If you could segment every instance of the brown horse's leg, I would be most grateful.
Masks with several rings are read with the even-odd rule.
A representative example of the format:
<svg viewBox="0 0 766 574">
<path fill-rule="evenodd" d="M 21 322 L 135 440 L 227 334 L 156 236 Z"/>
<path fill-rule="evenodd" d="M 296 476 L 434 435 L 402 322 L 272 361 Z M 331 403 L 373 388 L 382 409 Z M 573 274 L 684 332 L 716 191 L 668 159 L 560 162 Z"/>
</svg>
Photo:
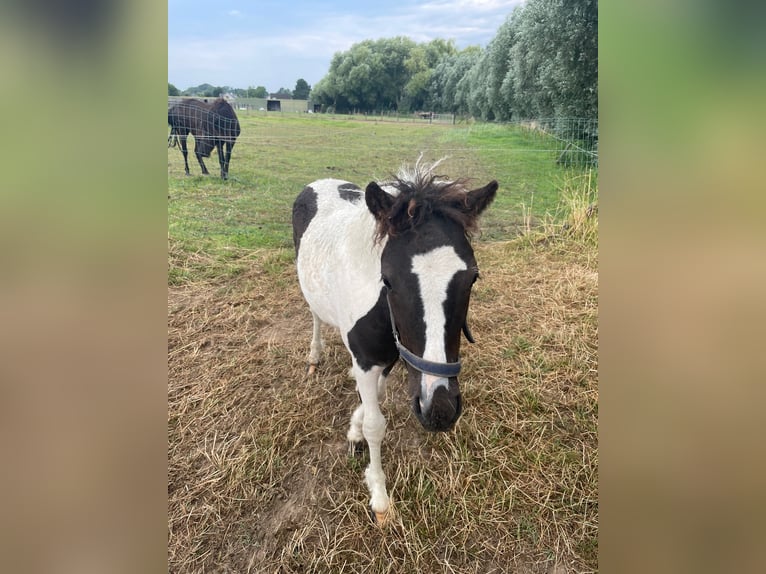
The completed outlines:
<svg viewBox="0 0 766 574">
<path fill-rule="evenodd" d="M 216 141 L 216 148 L 218 156 L 221 175 L 221 178 L 225 180 L 227 179 L 227 168 L 224 155 L 223 148 L 223 143 L 220 139 Z"/>
<path fill-rule="evenodd" d="M 203 155 L 200 151 L 200 144 L 201 140 L 195 135 L 195 154 L 199 163 L 201 167 L 202 173 L 204 175 L 210 175 L 202 159 Z M 200 138 L 204 136 L 199 136 Z"/>
<path fill-rule="evenodd" d="M 180 134 L 179 136 L 180 138 L 182 154 L 183 154 L 185 167 L 185 174 L 190 176 L 190 171 L 188 163 L 188 159 L 187 138 L 188 134 Z"/>
<path fill-rule="evenodd" d="M 225 179 L 228 179 L 228 174 L 230 162 L 231 154 L 234 143 L 232 142 L 226 142 L 225 162 L 224 165 Z"/>
</svg>

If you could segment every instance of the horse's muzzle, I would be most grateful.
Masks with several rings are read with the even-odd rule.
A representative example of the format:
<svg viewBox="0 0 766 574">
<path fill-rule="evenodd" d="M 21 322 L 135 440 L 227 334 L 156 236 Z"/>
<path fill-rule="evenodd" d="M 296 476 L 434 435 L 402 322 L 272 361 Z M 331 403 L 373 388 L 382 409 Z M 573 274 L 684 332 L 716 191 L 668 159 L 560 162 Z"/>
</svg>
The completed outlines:
<svg viewBox="0 0 766 574">
<path fill-rule="evenodd" d="M 421 405 L 421 399 L 418 395 L 413 398 L 412 407 L 414 413 L 422 425 L 427 431 L 436 432 L 444 432 L 452 429 L 460 416 L 462 409 L 462 399 L 459 391 L 455 394 L 451 394 L 446 387 L 437 387 L 433 393 L 433 397 L 427 410 L 425 412 Z"/>
</svg>

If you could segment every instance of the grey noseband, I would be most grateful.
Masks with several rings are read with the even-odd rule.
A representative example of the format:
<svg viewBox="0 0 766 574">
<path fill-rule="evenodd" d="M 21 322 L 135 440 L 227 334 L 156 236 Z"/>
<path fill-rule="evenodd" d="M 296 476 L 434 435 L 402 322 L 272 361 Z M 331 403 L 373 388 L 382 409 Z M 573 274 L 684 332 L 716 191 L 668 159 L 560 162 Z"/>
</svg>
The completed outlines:
<svg viewBox="0 0 766 574">
<path fill-rule="evenodd" d="M 389 309 L 391 324 L 396 346 L 402 358 L 414 368 L 422 373 L 445 378 L 456 377 L 461 369 L 461 362 L 459 361 L 452 363 L 448 362 L 444 363 L 430 361 L 416 355 L 404 346 L 400 341 L 393 313 L 387 293 L 386 294 L 387 302 Z"/>
</svg>

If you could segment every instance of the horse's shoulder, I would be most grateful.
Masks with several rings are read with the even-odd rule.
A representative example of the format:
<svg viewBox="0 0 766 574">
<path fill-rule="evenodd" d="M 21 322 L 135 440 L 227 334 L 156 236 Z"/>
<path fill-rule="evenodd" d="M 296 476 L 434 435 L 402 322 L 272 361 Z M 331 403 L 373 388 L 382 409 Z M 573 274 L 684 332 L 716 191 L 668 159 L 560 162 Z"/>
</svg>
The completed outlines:
<svg viewBox="0 0 766 574">
<path fill-rule="evenodd" d="M 364 205 L 364 191 L 356 184 L 345 180 L 330 178 L 314 181 L 308 186 L 316 193 L 317 200 L 320 204 L 332 209 L 340 209 L 352 207 L 358 207 Z"/>
</svg>

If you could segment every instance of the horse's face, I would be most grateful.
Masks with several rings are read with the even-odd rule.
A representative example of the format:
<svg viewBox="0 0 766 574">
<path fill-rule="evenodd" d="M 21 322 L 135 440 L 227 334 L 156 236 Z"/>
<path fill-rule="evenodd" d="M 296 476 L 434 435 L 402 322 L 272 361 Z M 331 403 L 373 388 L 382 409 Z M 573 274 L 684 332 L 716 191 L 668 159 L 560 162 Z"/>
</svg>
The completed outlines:
<svg viewBox="0 0 766 574">
<path fill-rule="evenodd" d="M 477 264 L 463 224 L 444 216 L 436 214 L 423 219 L 417 226 L 400 233 L 389 234 L 381 259 L 381 280 L 385 286 L 393 322 L 401 344 L 400 352 L 406 363 L 413 411 L 425 429 L 432 431 L 447 431 L 453 427 L 462 412 L 462 401 L 458 379 L 461 333 L 466 321 L 472 287 L 478 276 Z M 476 202 L 467 201 L 464 208 L 474 210 L 476 217 L 493 198 L 498 184 L 494 183 L 473 192 Z M 378 200 L 390 208 L 392 198 L 379 189 L 371 189 L 371 183 L 366 192 L 367 204 L 377 218 L 383 213 L 376 210 Z"/>
<path fill-rule="evenodd" d="M 460 354 L 461 330 L 466 320 L 471 288 L 478 274 L 473 253 L 461 230 L 445 234 L 443 229 L 428 230 L 429 224 L 420 233 L 410 232 L 400 237 L 388 239 L 381 261 L 382 279 L 388 292 L 388 301 L 401 344 L 415 355 L 433 363 L 458 363 Z M 413 411 L 427 430 L 444 431 L 451 429 L 461 414 L 462 404 L 457 374 L 453 376 L 423 372 L 406 361 L 408 373 L 409 387 Z"/>
</svg>

